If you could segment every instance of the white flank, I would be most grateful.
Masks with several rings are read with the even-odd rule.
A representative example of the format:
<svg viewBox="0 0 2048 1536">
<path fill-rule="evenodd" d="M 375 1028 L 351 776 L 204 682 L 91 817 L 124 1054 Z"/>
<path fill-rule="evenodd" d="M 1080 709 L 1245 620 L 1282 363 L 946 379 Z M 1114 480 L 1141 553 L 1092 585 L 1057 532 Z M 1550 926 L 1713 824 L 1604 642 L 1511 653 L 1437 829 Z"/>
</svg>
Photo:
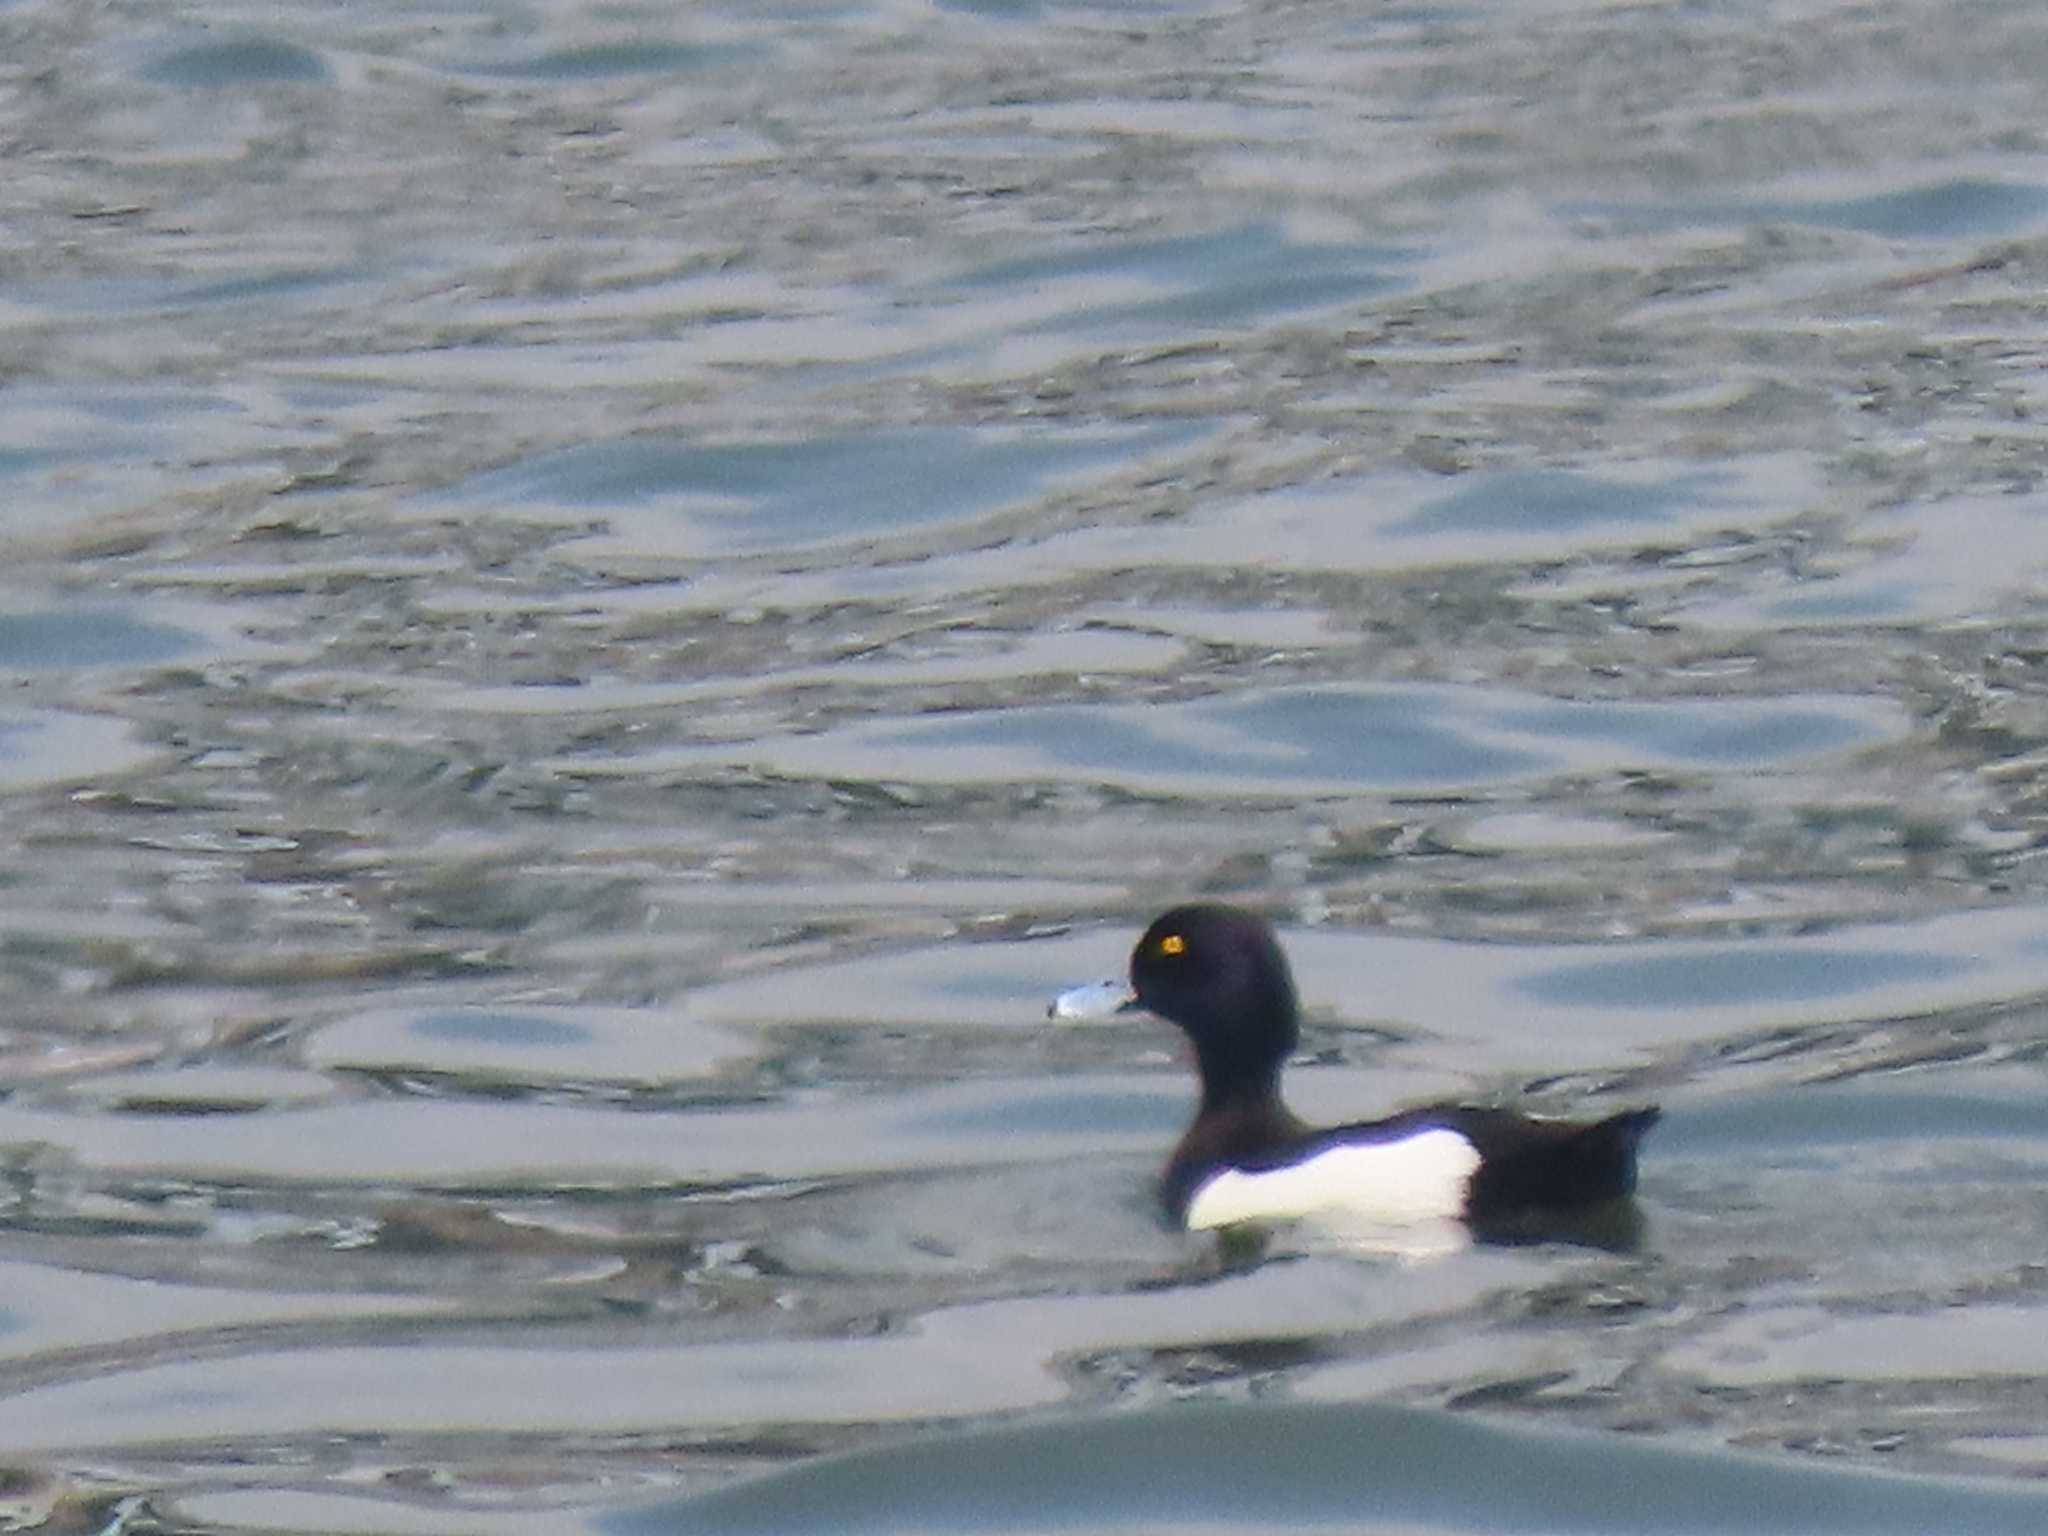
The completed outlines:
<svg viewBox="0 0 2048 1536">
<path fill-rule="evenodd" d="M 1191 1230 L 1207 1230 L 1249 1221 L 1324 1216 L 1376 1224 L 1424 1223 L 1457 1217 L 1463 1210 L 1469 1180 L 1481 1161 L 1471 1142 L 1455 1131 L 1438 1127 L 1389 1143 L 1335 1145 L 1297 1164 L 1260 1172 L 1226 1169 L 1199 1186 L 1187 1209 L 1186 1226 Z"/>
</svg>

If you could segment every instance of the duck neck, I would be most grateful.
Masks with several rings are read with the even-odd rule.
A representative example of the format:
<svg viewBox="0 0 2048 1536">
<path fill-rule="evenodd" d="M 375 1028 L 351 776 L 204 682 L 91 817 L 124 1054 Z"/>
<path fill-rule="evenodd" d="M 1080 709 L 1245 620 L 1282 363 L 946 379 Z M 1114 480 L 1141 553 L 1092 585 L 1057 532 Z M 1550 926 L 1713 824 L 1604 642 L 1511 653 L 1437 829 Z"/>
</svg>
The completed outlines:
<svg viewBox="0 0 2048 1536">
<path fill-rule="evenodd" d="M 1281 1061 L 1260 1062 L 1197 1047 L 1197 1056 L 1202 1088 L 1202 1112 L 1206 1114 L 1225 1113 L 1238 1117 L 1291 1119 L 1279 1092 Z"/>
</svg>

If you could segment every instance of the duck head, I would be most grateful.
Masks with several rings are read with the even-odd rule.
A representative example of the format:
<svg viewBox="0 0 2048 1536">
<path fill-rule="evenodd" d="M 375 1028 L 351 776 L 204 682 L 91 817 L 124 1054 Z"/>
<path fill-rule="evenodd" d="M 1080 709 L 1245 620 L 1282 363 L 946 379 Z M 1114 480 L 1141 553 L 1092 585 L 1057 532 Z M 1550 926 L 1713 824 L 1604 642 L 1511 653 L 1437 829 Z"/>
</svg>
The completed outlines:
<svg viewBox="0 0 2048 1536">
<path fill-rule="evenodd" d="M 1178 1026 L 1192 1041 L 1202 1076 L 1205 1098 L 1211 1102 L 1272 1092 L 1280 1068 L 1298 1042 L 1298 1004 L 1289 966 L 1271 926 L 1257 914 L 1225 905 L 1204 903 L 1175 907 L 1153 922 L 1132 951 L 1130 977 L 1136 1003 Z"/>
</svg>

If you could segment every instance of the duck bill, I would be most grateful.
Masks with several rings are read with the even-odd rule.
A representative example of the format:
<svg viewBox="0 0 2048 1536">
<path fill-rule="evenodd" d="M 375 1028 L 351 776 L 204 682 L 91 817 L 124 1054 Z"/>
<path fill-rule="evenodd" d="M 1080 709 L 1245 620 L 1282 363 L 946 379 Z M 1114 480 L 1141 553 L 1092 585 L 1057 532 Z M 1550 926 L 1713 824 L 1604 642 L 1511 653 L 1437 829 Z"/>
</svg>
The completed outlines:
<svg viewBox="0 0 2048 1536">
<path fill-rule="evenodd" d="M 1048 1017 L 1064 1021 L 1085 1021 L 1106 1018 L 1142 1009 L 1142 1005 L 1129 985 L 1123 981 L 1106 980 L 1074 987 L 1058 993 L 1047 1008 Z"/>
</svg>

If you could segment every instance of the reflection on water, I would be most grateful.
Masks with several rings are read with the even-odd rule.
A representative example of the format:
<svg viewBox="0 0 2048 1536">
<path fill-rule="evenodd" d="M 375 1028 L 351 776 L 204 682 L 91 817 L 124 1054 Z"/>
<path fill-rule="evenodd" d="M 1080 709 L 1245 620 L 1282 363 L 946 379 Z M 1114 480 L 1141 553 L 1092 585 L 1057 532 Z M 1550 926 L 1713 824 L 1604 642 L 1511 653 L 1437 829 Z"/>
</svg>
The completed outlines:
<svg viewBox="0 0 2048 1536">
<path fill-rule="evenodd" d="M 745 55 L 743 49 L 649 40 L 559 48 L 532 54 L 520 53 L 495 62 L 471 62 L 465 67 L 476 72 L 516 78 L 567 81 L 647 74 L 678 75 L 741 61 Z"/>
<path fill-rule="evenodd" d="M 165 661 L 195 649 L 202 638 L 167 624 L 155 623 L 121 611 L 69 607 L 39 611 L 0 614 L 0 669 L 19 670 L 65 669 L 117 665 L 146 665 Z"/>
<path fill-rule="evenodd" d="M 1314 1528 L 1706 1533 L 1750 1529 L 1766 1509 L 1772 1530 L 1804 1536 L 1921 1533 L 1933 1526 L 1984 1533 L 2037 1530 L 2048 1500 L 2027 1489 L 1955 1481 L 1914 1484 L 1878 1474 L 1498 1429 L 1447 1416 L 1386 1408 L 1323 1405 L 1295 1407 L 1184 1407 L 1069 1424 L 991 1431 L 975 1437 L 908 1445 L 828 1462 L 685 1504 L 638 1511 L 599 1523 L 599 1529 L 639 1536 L 692 1532 L 894 1532 L 921 1530 L 1026 1533 L 1070 1528 L 1068 1519 L 1047 1504 L 1046 1468 L 1097 1529 L 1153 1531 L 1167 1524 L 1233 1531 Z"/>
<path fill-rule="evenodd" d="M 2048 1130 L 2048 1104 L 2008 1096 L 1968 1095 L 1953 1089 L 1940 1093 L 1859 1085 L 1853 1089 L 1836 1087 L 1762 1090 L 1722 1100 L 1677 1117 L 1660 1128 L 1658 1136 L 1688 1155 L 1739 1157 L 1762 1142 L 1785 1148 L 1835 1145 L 1846 1148 L 1869 1147 L 1889 1141 L 1932 1143 L 2006 1138 L 2038 1142 Z"/>
<path fill-rule="evenodd" d="M 10 540 L 0 611 L 0 1268 L 0 1516 L 82 1529 L 896 1529 L 912 1483 L 944 1528 L 1150 1527 L 1711 1530 L 2036 1529 L 2039 1334 L 2048 866 L 2039 855 L 2048 726 L 2036 96 L 2048 22 L 2035 8 L 1782 9 L 1033 3 L 723 3 L 689 10 L 220 3 L 156 13 L 0 0 L 11 261 L 0 272 L 0 515 Z M 1307 1015 L 1290 1091 L 1320 1121 L 1450 1094 L 1577 1113 L 1659 1099 L 1633 1251 L 1483 1246 L 1427 1267 L 1317 1249 L 1295 1233 L 1234 1255 L 1160 1226 L 1150 1188 L 1194 1092 L 1173 1031 L 1147 1018 L 1048 1022 L 1047 997 L 1118 968 L 1150 913 L 1195 893 L 1260 903 L 1284 924 Z"/>
<path fill-rule="evenodd" d="M 1781 700 L 1759 705 L 1702 700 L 1676 704 L 1541 702 L 1470 688 L 1321 688 L 1268 690 L 1199 703 L 964 711 L 931 721 L 867 723 L 820 735 L 660 754 L 650 761 L 567 765 L 579 770 L 663 772 L 684 764 L 735 759 L 793 776 L 856 780 L 880 770 L 892 779 L 961 782 L 1054 779 L 1156 792 L 1249 795 L 1334 795 L 1369 787 L 1417 792 L 1555 774 L 1652 766 L 1761 765 L 1867 743 L 1901 726 L 1892 712 L 1847 699 Z"/>
<path fill-rule="evenodd" d="M 28 715 L 0 712 L 0 789 L 23 790 L 51 784 L 62 784 L 97 774 L 116 774 L 141 767 L 158 755 L 150 746 L 136 739 L 128 725 L 118 720 L 47 710 Z"/>
<path fill-rule="evenodd" d="M 560 1080 L 672 1082 L 700 1076 L 754 1052 L 751 1041 L 704 1026 L 676 1012 L 582 1006 L 560 1010 L 508 1006 L 377 1010 L 329 1024 L 307 1047 L 307 1061 L 319 1067 L 361 1071 L 431 1071 L 496 1076 L 513 1085 Z"/>
<path fill-rule="evenodd" d="M 1524 983 L 1528 993 L 1556 1005 L 1590 1007 L 1680 1006 L 1781 1003 L 1802 999 L 1836 997 L 1892 982 L 1937 980 L 1966 968 L 1955 958 L 1929 954 L 1832 952 L 1818 949 L 1784 950 L 1760 945 L 1557 967 Z"/>
<path fill-rule="evenodd" d="M 1870 518 L 1864 526 L 1867 543 L 1840 553 L 1827 569 L 1804 573 L 1804 579 L 1760 583 L 1748 593 L 1701 604 L 1694 611 L 1694 622 L 1736 631 L 1762 626 L 1773 629 L 1832 627 L 1847 624 L 1896 624 L 1948 622 L 2022 605 L 2048 583 L 2048 522 L 2034 498 L 2009 496 L 1952 498 L 1937 505 L 1907 505 Z"/>
<path fill-rule="evenodd" d="M 1123 341 L 1179 337 L 1212 328 L 1250 325 L 1274 316 L 1356 300 L 1397 286 L 1388 268 L 1399 266 L 1405 253 L 1388 247 L 1299 244 L 1266 225 L 1250 225 L 1218 234 L 1135 242 L 1008 260 L 968 274 L 958 280 L 967 289 L 1030 293 L 1057 306 L 1038 325 Z"/>
<path fill-rule="evenodd" d="M 1440 474 L 1413 467 L 1345 475 L 1195 506 L 1171 525 L 1136 528 L 1091 527 L 1059 535 L 1046 552 L 1066 564 L 1114 568 L 1128 562 L 1197 567 L 1399 572 L 1413 567 L 1521 560 L 1550 563 L 1613 548 L 1618 539 L 1710 539 L 1715 529 L 1769 518 L 1817 493 L 1810 472 L 1778 455 L 1757 455 L 1710 473 L 1658 462 L 1622 461 L 1600 475 L 1544 470 L 1459 475 L 1448 491 Z M 1626 586 L 1640 588 L 1648 573 L 1632 570 Z"/>
<path fill-rule="evenodd" d="M 927 430 L 794 442 L 756 442 L 714 447 L 641 439 L 585 445 L 481 476 L 457 488 L 454 495 L 472 507 L 658 507 L 664 520 L 686 523 L 688 538 L 648 529 L 649 544 L 704 552 L 760 550 L 882 534 L 941 519 L 962 518 L 1022 499 L 1090 465 L 1135 454 L 1180 435 L 1168 433 L 1029 434 Z"/>
<path fill-rule="evenodd" d="M 329 73 L 317 54 L 280 39 L 254 36 L 186 45 L 170 51 L 144 65 L 140 77 L 153 84 L 212 90 L 236 89 L 259 84 L 324 81 Z"/>
<path fill-rule="evenodd" d="M 1524 472 L 1481 477 L 1454 492 L 1431 501 L 1388 527 L 1392 534 L 1425 533 L 1571 532 L 1586 526 L 1660 521 L 1713 484 L 1707 476 L 1688 476 L 1675 483 L 1630 486 L 1557 472 Z"/>
<path fill-rule="evenodd" d="M 2035 185 L 1964 178 L 1852 198 L 1772 199 L 1631 205 L 1589 205 L 1575 211 L 1629 228 L 1660 229 L 1699 224 L 1811 224 L 1900 239 L 1935 240 L 2006 235 L 2040 224 L 2048 215 L 2048 189 Z"/>
</svg>

